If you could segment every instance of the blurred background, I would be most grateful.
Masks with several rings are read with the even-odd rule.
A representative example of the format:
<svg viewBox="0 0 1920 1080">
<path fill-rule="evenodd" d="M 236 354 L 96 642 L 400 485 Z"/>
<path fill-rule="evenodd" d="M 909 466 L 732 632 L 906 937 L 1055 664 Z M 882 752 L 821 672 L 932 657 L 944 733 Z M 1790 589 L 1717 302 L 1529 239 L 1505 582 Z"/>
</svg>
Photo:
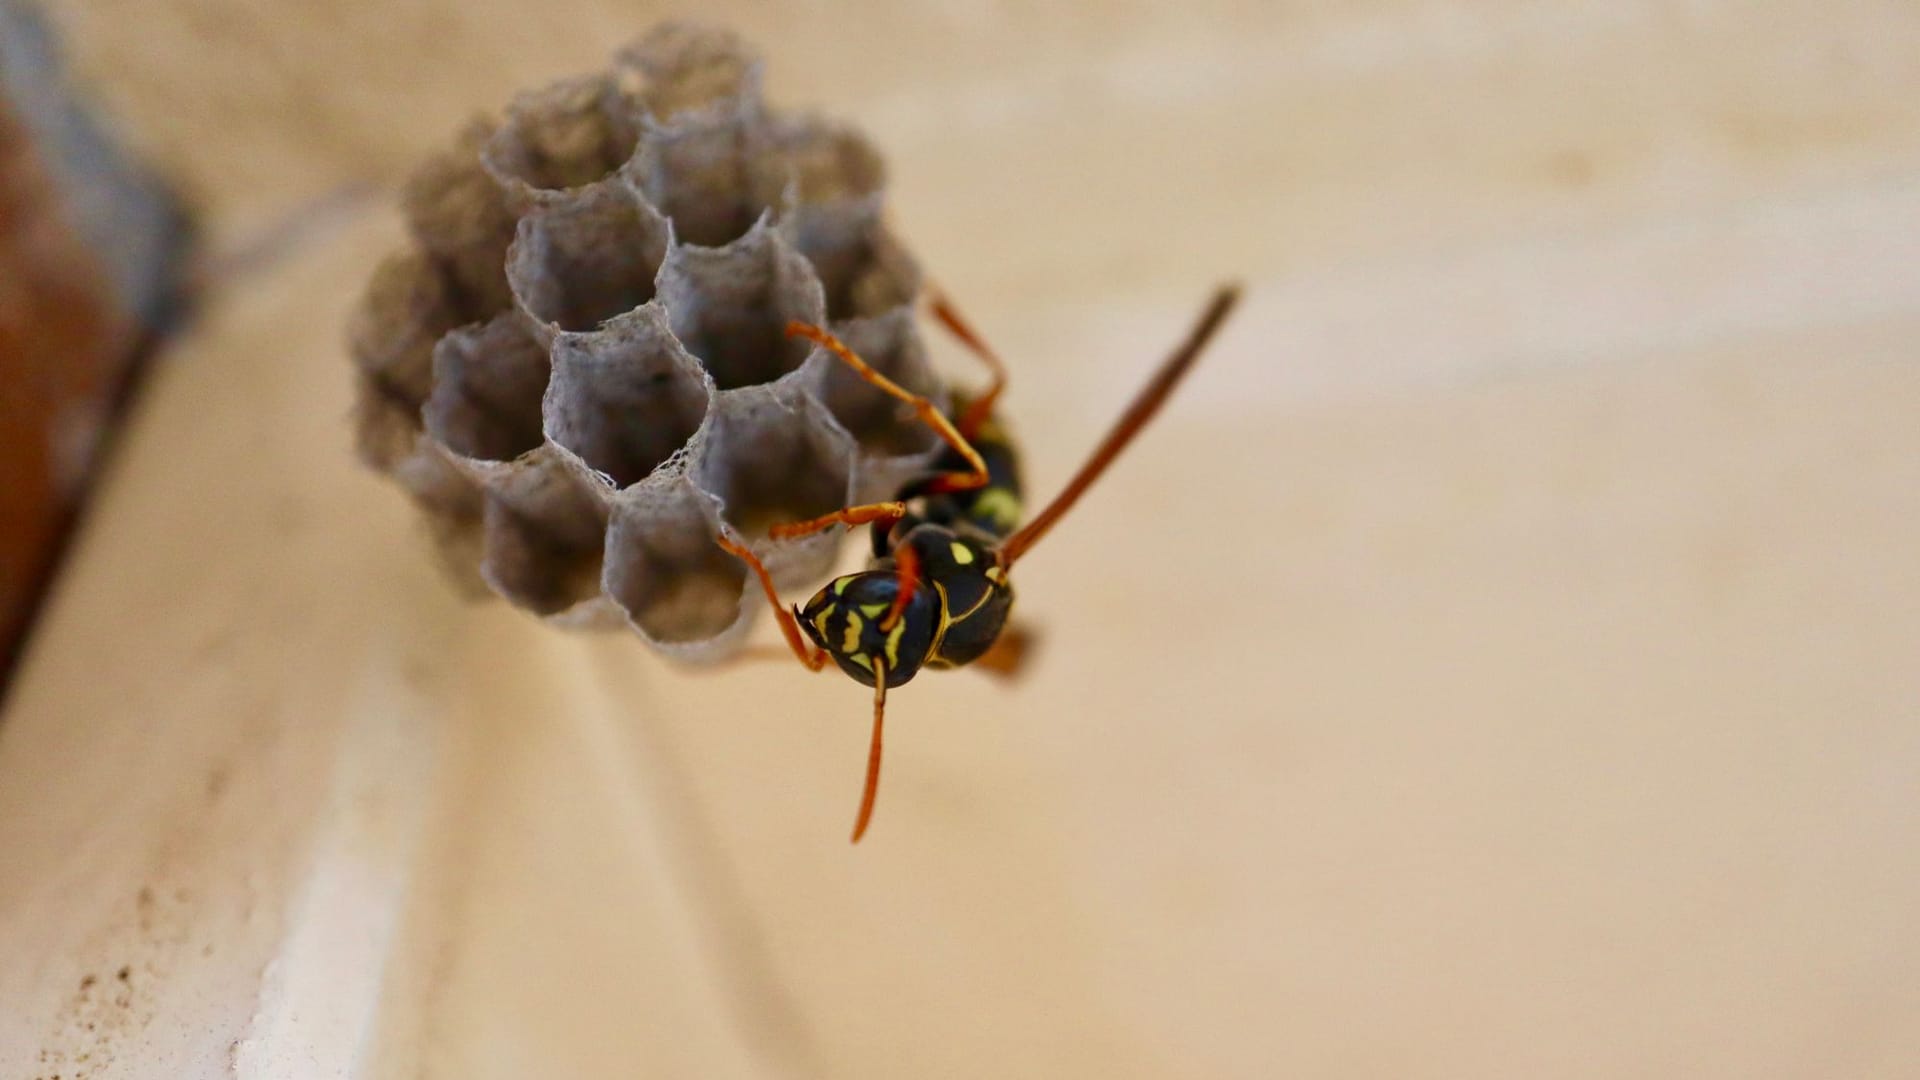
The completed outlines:
<svg viewBox="0 0 1920 1080">
<path fill-rule="evenodd" d="M 0 1075 L 72 1077 L 943 1076 L 1915 1076 L 1920 1056 L 1920 230 L 1920 9 L 1906 4 L 1451 0 L 1075 5 L 426 0 L 5 0 L 0 27 L 1 598 L 22 627 L 68 517 L 81 515 L 24 641 L 0 724 Z M 520 90 L 590 69 L 663 17 L 727 23 L 765 50 L 769 100 L 855 123 L 885 154 L 897 229 L 1015 369 L 1006 403 L 1036 495 L 1054 490 L 1222 278 L 1244 280 L 1248 302 L 1167 412 L 1109 479 L 1022 568 L 1021 606 L 1043 643 L 1023 680 L 932 674 L 892 698 L 887 778 L 874 830 L 857 850 L 844 843 L 866 749 L 866 693 L 781 663 L 686 673 L 623 638 L 568 635 L 446 584 L 403 497 L 352 461 L 342 324 L 377 259 L 402 241 L 393 188 L 422 155 Z M 944 371 L 972 377 L 958 349 L 934 339 Z"/>
</svg>

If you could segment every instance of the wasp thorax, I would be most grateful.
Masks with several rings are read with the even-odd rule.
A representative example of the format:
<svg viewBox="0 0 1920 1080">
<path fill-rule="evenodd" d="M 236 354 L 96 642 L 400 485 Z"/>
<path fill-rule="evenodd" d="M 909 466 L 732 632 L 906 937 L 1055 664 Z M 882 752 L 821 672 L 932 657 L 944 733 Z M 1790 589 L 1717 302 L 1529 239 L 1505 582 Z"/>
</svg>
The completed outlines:
<svg viewBox="0 0 1920 1080">
<path fill-rule="evenodd" d="M 925 662 L 933 646 L 940 621 L 939 598 L 935 589 L 917 589 L 897 619 L 889 619 L 901 584 L 894 571 L 875 570 L 838 577 L 821 590 L 797 614 L 806 633 L 833 657 L 841 669 L 865 686 L 876 684 L 876 660 L 885 670 L 887 687 L 899 686 L 911 680 Z"/>
</svg>

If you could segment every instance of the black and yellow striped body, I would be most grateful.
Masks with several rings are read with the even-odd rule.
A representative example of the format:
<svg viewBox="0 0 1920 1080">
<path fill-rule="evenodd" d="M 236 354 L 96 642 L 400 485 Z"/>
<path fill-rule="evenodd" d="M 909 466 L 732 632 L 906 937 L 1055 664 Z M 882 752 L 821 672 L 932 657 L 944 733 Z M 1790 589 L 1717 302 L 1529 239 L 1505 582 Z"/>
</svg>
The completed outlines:
<svg viewBox="0 0 1920 1080">
<path fill-rule="evenodd" d="M 908 683 L 922 667 L 947 668 L 965 665 L 991 649 L 1005 625 L 1015 597 L 996 555 L 997 543 L 1017 528 L 1021 512 L 1018 454 L 998 422 L 990 417 L 969 439 L 987 466 L 989 481 L 984 487 L 959 491 L 928 491 L 938 477 L 970 471 L 965 459 L 952 450 L 935 463 L 929 479 L 907 486 L 898 497 L 909 504 L 909 514 L 890 528 L 875 527 L 872 538 L 874 557 L 867 571 L 834 579 L 797 612 L 803 630 L 848 674 L 868 687 L 876 683 L 874 659 L 881 659 L 888 688 Z M 882 627 L 899 590 L 899 551 L 910 544 L 917 558 L 920 585 L 894 626 Z"/>
<path fill-rule="evenodd" d="M 918 555 L 923 578 L 939 597 L 941 618 L 926 664 L 935 668 L 958 667 L 973 661 L 993 645 L 1004 627 L 1015 597 L 991 546 L 940 524 L 921 524 L 903 539 Z"/>
<path fill-rule="evenodd" d="M 939 478 L 967 473 L 971 467 L 957 451 L 949 449 L 936 461 L 928 478 L 906 487 L 897 497 L 912 502 L 913 513 L 887 536 L 877 529 L 873 538 L 875 557 L 883 557 L 891 550 L 894 542 L 921 521 L 934 523 L 995 540 L 1008 536 L 1018 527 L 1024 512 L 1018 452 L 997 417 L 990 417 L 968 438 L 987 467 L 988 483 L 982 487 L 951 492 L 927 493 Z M 955 401 L 955 415 L 964 411 L 965 401 Z"/>
<path fill-rule="evenodd" d="M 1015 597 L 990 545 L 945 526 L 922 522 L 900 540 L 918 555 L 920 583 L 899 619 L 890 627 L 885 624 L 901 584 L 896 555 L 876 559 L 871 570 L 834 579 L 796 613 L 805 632 L 852 678 L 870 687 L 876 683 L 876 659 L 881 661 L 889 688 L 908 683 L 922 667 L 949 668 L 968 664 L 992 647 L 1004 627 Z"/>
<path fill-rule="evenodd" d="M 883 626 L 899 593 L 900 579 L 890 568 L 877 568 L 865 572 L 839 577 L 820 590 L 805 607 L 795 610 L 803 630 L 851 677 L 869 687 L 876 684 L 876 659 L 882 663 L 889 688 L 910 681 L 931 655 L 944 617 L 940 593 L 931 589 L 918 590 L 893 626 Z"/>
</svg>

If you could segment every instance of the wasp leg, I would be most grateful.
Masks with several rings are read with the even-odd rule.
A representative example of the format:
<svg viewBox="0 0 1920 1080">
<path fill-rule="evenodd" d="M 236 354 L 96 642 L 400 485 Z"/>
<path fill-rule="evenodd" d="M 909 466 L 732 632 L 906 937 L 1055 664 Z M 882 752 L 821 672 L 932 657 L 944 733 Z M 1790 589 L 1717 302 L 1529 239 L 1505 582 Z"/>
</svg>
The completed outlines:
<svg viewBox="0 0 1920 1080">
<path fill-rule="evenodd" d="M 891 554 L 897 545 L 896 535 L 903 536 L 925 520 L 916 515 L 908 514 L 901 518 L 891 521 L 876 520 L 869 534 L 871 552 L 874 559 L 884 558 Z"/>
<path fill-rule="evenodd" d="M 973 489 L 986 486 L 991 481 L 986 464 L 972 444 L 930 400 L 903 388 L 873 368 L 829 332 L 819 327 L 795 321 L 787 323 L 786 334 L 791 337 L 802 337 L 831 351 L 866 382 L 911 407 L 920 421 L 928 426 L 967 462 L 969 470 L 936 476 L 923 490 L 929 494 Z M 773 536 L 785 538 L 809 534 L 844 519 L 837 514 L 807 522 L 791 523 L 774 527 Z M 867 514 L 866 520 L 874 520 L 873 508 L 890 504 L 872 504 L 839 512 L 845 514 Z"/>
<path fill-rule="evenodd" d="M 769 530 L 771 536 L 778 539 L 790 539 L 810 535 L 837 524 L 844 524 L 852 527 L 872 523 L 879 523 L 888 530 L 906 515 L 906 508 L 903 502 L 891 501 L 845 508 L 807 521 L 778 523 Z"/>
<path fill-rule="evenodd" d="M 825 650 L 809 647 L 803 636 L 795 616 L 782 605 L 769 574 L 757 556 L 723 530 L 717 538 L 718 545 L 724 550 L 745 562 L 757 577 L 780 625 L 787 641 L 795 656 L 811 671 L 821 671 L 829 658 Z"/>
<path fill-rule="evenodd" d="M 897 588 L 896 596 L 889 610 L 878 626 L 884 631 L 891 631 L 897 624 L 919 588 L 922 581 L 921 565 L 918 551 L 910 544 L 903 544 L 896 550 Z"/>
<path fill-rule="evenodd" d="M 883 659 L 874 657 L 875 682 L 874 715 L 867 768 L 862 796 L 850 842 L 858 844 L 870 824 L 877 796 L 883 745 L 883 728 L 887 683 L 887 669 Z"/>
<path fill-rule="evenodd" d="M 991 378 L 987 388 L 969 403 L 956 424 L 959 434 L 970 440 L 976 437 L 991 414 L 995 403 L 1008 381 L 1007 369 L 998 355 L 970 325 L 946 296 L 935 291 L 930 304 L 930 310 L 938 322 L 989 369 Z"/>
</svg>

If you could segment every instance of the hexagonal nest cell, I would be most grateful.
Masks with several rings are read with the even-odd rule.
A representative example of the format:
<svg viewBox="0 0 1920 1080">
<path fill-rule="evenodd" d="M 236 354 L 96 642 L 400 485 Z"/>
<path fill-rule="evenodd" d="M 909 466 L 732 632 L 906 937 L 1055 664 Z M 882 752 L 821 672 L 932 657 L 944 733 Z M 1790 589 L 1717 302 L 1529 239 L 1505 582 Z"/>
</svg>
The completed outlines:
<svg viewBox="0 0 1920 1080">
<path fill-rule="evenodd" d="M 785 589 L 828 573 L 843 537 L 836 532 L 776 543 L 766 527 L 879 495 L 932 462 L 938 445 L 910 412 L 853 377 L 827 353 L 784 333 L 790 319 L 830 326 L 901 383 L 939 397 L 913 317 L 921 275 L 882 220 L 884 174 L 878 155 L 858 133 L 810 116 L 779 113 L 761 100 L 762 63 L 730 32 L 670 23 L 620 51 L 609 69 L 518 96 L 498 119 L 475 121 L 424 162 L 400 195 L 411 244 L 378 267 L 349 331 L 358 395 L 355 418 L 361 457 L 412 495 L 447 564 L 517 606 L 564 626 L 624 625 L 665 654 L 697 662 L 731 653 L 763 604 L 745 566 L 714 543 L 724 527 L 750 542 Z"/>
</svg>

